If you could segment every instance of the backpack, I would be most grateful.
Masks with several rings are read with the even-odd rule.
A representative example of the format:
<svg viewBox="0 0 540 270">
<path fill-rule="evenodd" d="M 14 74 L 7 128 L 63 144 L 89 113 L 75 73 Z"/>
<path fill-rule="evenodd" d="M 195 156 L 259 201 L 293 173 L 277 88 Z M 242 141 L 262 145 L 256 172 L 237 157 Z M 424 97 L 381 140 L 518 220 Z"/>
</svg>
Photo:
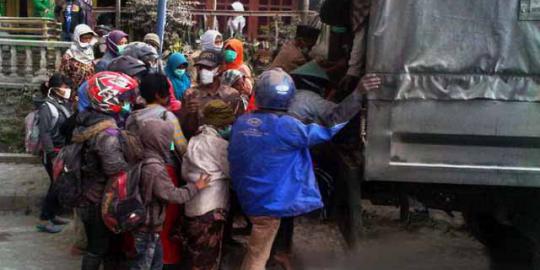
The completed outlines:
<svg viewBox="0 0 540 270">
<path fill-rule="evenodd" d="M 117 234 L 119 233 L 131 231 L 139 227 L 145 223 L 146 215 L 146 205 L 143 201 L 140 188 L 140 183 L 143 166 L 150 164 L 159 163 L 159 161 L 152 161 L 152 159 L 148 159 L 139 162 L 130 168 L 126 174 L 108 183 L 105 189 L 101 207 L 102 211 L 102 217 L 105 225 L 113 232 Z"/>
<path fill-rule="evenodd" d="M 34 110 L 28 114 L 25 118 L 25 144 L 26 152 L 30 154 L 37 155 L 41 152 L 42 146 L 40 142 L 39 119 L 38 110 Z M 59 109 L 52 103 L 46 100 L 42 106 L 47 106 L 51 114 L 52 118 L 52 126 L 56 126 L 57 122 L 59 118 Z M 70 113 L 63 109 L 62 108 L 62 113 L 68 118 Z"/>
<path fill-rule="evenodd" d="M 25 118 L 25 144 L 26 152 L 30 154 L 37 155 L 41 152 L 42 148 L 40 141 L 39 120 L 39 116 L 38 114 L 39 110 L 34 110 L 28 114 Z M 53 121 L 52 122 L 54 126 L 58 120 L 59 116 L 59 111 L 54 105 L 49 102 L 44 102 L 43 106 L 48 106 L 52 116 Z"/>
<path fill-rule="evenodd" d="M 73 143 L 62 148 L 53 163 L 53 181 L 54 179 L 53 187 L 58 197 L 58 200 L 61 205 L 67 208 L 72 208 L 80 206 L 81 200 L 83 199 L 84 189 L 81 174 L 81 166 L 83 162 L 84 152 L 84 143 Z"/>
<path fill-rule="evenodd" d="M 84 193 L 87 187 L 83 181 L 81 169 L 84 163 L 86 147 L 86 142 L 82 142 L 80 143 L 74 143 L 67 145 L 62 148 L 53 162 L 52 172 L 53 178 L 53 189 L 58 198 L 60 205 L 66 208 L 72 208 L 81 206 L 84 198 Z M 106 129 L 110 126 L 105 125 L 97 131 L 101 131 Z"/>
</svg>

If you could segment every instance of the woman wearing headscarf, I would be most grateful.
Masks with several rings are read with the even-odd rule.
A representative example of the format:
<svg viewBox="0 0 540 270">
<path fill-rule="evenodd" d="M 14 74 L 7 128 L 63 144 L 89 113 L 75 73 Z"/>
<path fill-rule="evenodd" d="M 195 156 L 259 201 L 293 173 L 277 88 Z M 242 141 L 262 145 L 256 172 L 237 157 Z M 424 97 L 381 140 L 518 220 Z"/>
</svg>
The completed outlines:
<svg viewBox="0 0 540 270">
<path fill-rule="evenodd" d="M 209 51 L 207 50 L 216 51 L 220 51 L 223 47 L 223 38 L 221 33 L 215 30 L 208 30 L 202 35 L 200 39 L 201 41 L 201 47 L 202 51 Z"/>
<path fill-rule="evenodd" d="M 107 49 L 103 57 L 99 61 L 96 65 L 96 72 L 106 71 L 108 66 L 113 59 L 121 55 L 124 49 L 128 42 L 128 35 L 120 30 L 114 30 L 109 33 L 105 41 Z"/>
<path fill-rule="evenodd" d="M 225 44 L 223 54 L 224 59 L 224 63 L 221 71 L 224 72 L 232 69 L 241 71 L 244 74 L 245 78 L 245 95 L 251 96 L 253 87 L 253 82 L 251 70 L 244 62 L 243 42 L 237 39 L 229 39 Z"/>
<path fill-rule="evenodd" d="M 60 72 L 69 77 L 73 82 L 75 87 L 77 87 L 92 76 L 93 76 L 95 72 L 93 47 L 97 41 L 97 35 L 87 24 L 80 24 L 74 29 L 73 42 L 70 48 L 65 53 L 61 61 Z"/>
<path fill-rule="evenodd" d="M 168 59 L 167 64 L 165 70 L 166 74 L 172 85 L 174 89 L 174 94 L 177 100 L 183 100 L 183 96 L 186 90 L 191 87 L 191 80 L 188 74 L 187 70 L 188 66 L 188 62 L 186 58 L 183 54 L 179 53 L 173 53 Z"/>
</svg>

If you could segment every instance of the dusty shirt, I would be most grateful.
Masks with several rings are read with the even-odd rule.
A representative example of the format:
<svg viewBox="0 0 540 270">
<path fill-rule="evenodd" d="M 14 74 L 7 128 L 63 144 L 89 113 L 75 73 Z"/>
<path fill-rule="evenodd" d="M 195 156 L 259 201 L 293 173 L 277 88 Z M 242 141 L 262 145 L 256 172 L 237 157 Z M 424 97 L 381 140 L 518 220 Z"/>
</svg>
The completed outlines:
<svg viewBox="0 0 540 270">
<path fill-rule="evenodd" d="M 315 123 L 328 127 L 348 121 L 360 111 L 362 103 L 362 95 L 355 91 L 352 93 L 339 104 L 329 101 L 314 92 L 307 90 L 298 89 L 288 109 L 289 114 L 305 123 Z"/>
<path fill-rule="evenodd" d="M 201 216 L 215 209 L 228 209 L 229 195 L 229 164 L 227 158 L 227 154 L 228 142 L 219 136 L 218 132 L 214 128 L 204 125 L 200 129 L 200 133 L 192 138 L 189 143 L 187 151 L 183 158 L 182 171 L 182 176 L 185 181 L 193 183 L 197 181 L 202 173 L 210 175 L 211 179 L 209 185 L 206 189 L 201 190 L 198 194 L 185 204 L 185 214 L 189 217 Z"/>
<path fill-rule="evenodd" d="M 300 66 L 304 64 L 308 61 L 300 49 L 296 45 L 295 47 L 294 41 L 289 41 L 283 45 L 279 52 L 270 66 L 270 68 L 281 67 L 284 71 L 288 73 Z"/>
<path fill-rule="evenodd" d="M 126 127 L 128 130 L 137 134 L 138 130 L 138 126 L 144 121 L 148 119 L 161 119 L 170 122 L 174 127 L 174 138 L 175 148 L 180 155 L 184 153 L 187 146 L 187 141 L 182 130 L 179 122 L 175 115 L 167 110 L 165 107 L 158 105 L 151 104 L 145 108 L 138 110 L 134 111 L 127 120 Z"/>
<path fill-rule="evenodd" d="M 183 106 L 180 118 L 181 116 L 182 127 L 188 137 L 192 137 L 198 130 L 198 129 L 202 124 L 201 118 L 202 119 L 204 107 L 209 101 L 218 99 L 223 101 L 231 107 L 237 116 L 244 112 L 244 108 L 242 99 L 238 91 L 234 88 L 222 85 L 214 92 L 203 89 L 199 87 L 193 87 L 187 90 L 184 96 L 184 104 L 187 104 L 194 99 L 199 101 L 199 108 L 197 113 L 187 112 L 187 106 Z"/>
</svg>

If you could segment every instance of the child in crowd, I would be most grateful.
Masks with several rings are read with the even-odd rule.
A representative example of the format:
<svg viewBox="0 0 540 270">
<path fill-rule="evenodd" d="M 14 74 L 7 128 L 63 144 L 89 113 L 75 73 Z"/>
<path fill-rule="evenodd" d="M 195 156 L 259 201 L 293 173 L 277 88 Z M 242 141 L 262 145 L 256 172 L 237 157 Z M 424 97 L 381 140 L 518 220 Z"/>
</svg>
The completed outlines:
<svg viewBox="0 0 540 270">
<path fill-rule="evenodd" d="M 167 172 L 165 160 L 169 154 L 171 142 L 173 141 L 173 135 L 174 129 L 173 125 L 166 121 L 159 119 L 147 119 L 139 129 L 138 133 L 142 144 L 144 148 L 144 157 L 141 178 L 141 191 L 144 202 L 147 208 L 147 217 L 144 225 L 134 232 L 135 246 L 137 254 L 135 258 L 130 262 L 130 269 L 134 270 L 139 269 L 162 269 L 163 265 L 163 250 L 160 235 L 163 225 L 165 213 L 165 208 L 168 203 L 182 204 L 189 200 L 198 193 L 198 191 L 208 186 L 210 176 L 201 174 L 197 181 L 180 188 L 175 187 Z"/>
<path fill-rule="evenodd" d="M 195 182 L 201 173 L 210 175 L 210 182 L 209 187 L 199 193 L 185 205 L 186 225 L 186 236 L 188 244 L 189 260 L 190 269 L 205 270 L 218 270 L 220 262 L 223 234 L 229 203 L 229 167 L 227 156 L 228 141 L 231 125 L 234 121 L 235 117 L 233 110 L 222 100 L 213 100 L 208 102 L 203 110 L 202 126 L 200 127 L 197 135 L 191 138 L 183 161 L 182 170 L 183 179 L 189 182 Z"/>
</svg>

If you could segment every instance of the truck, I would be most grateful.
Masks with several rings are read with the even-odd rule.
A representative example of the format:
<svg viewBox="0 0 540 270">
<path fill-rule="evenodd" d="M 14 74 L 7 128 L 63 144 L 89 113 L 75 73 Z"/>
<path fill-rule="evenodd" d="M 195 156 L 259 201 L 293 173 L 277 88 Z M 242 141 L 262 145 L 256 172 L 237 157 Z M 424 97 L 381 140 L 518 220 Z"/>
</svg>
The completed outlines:
<svg viewBox="0 0 540 270">
<path fill-rule="evenodd" d="M 342 216 L 342 226 L 349 242 L 354 243 L 362 237 L 361 199 L 368 199 L 377 204 L 396 204 L 408 209 L 408 198 L 413 197 L 430 208 L 462 212 L 472 234 L 491 250 L 514 250 L 538 268 L 540 236 L 540 10 L 540 0 L 372 0 L 368 25 L 366 72 L 379 75 L 383 80 L 382 88 L 369 94 L 367 98 L 366 135 L 365 144 L 356 150 L 340 149 L 336 151 L 339 182 L 345 187 L 340 189 L 346 193 L 338 203 Z"/>
</svg>

